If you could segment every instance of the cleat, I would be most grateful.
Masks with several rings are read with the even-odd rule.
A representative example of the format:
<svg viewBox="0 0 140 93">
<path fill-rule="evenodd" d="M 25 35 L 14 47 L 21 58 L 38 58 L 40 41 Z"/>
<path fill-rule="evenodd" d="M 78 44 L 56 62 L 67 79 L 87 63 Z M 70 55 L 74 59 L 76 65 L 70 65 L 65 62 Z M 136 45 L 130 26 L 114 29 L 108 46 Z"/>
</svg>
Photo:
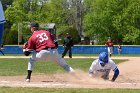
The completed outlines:
<svg viewBox="0 0 140 93">
<path fill-rule="evenodd" d="M 26 79 L 26 82 L 30 82 L 30 79 Z"/>
</svg>

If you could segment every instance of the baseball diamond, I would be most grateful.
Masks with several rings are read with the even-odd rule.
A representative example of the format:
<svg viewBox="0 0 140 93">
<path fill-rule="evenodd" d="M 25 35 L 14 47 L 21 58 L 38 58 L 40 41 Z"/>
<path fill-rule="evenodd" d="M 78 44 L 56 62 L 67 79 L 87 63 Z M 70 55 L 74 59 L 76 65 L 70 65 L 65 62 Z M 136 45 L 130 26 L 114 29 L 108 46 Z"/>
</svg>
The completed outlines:
<svg viewBox="0 0 140 93">
<path fill-rule="evenodd" d="M 84 72 L 79 70 L 76 70 L 77 73 L 75 73 L 81 77 L 77 79 L 69 74 L 65 73 L 65 74 L 45 75 L 43 74 L 37 75 L 33 75 L 32 80 L 32 82 L 28 83 L 23 80 L 25 80 L 25 76 L 0 76 L 0 87 L 4 87 L 2 86 L 9 87 L 39 87 L 56 88 L 102 88 L 100 89 L 107 88 L 127 88 L 136 89 L 140 89 L 140 79 L 139 81 L 140 76 L 139 71 L 140 71 L 139 64 L 139 57 L 112 57 L 112 59 L 128 59 L 128 61 L 123 63 L 118 64 L 118 68 L 119 68 L 121 72 L 119 77 L 118 78 L 115 82 L 106 81 L 97 79 L 92 79 L 87 76 L 87 73 Z M 28 57 L 18 56 L 0 56 L 0 58 L 26 58 Z M 96 58 L 98 57 L 93 57 L 91 56 L 87 57 L 77 56 L 72 57 L 75 58 Z M 129 67 L 131 69 L 126 69 Z M 67 55 L 66 58 L 69 58 Z"/>
</svg>

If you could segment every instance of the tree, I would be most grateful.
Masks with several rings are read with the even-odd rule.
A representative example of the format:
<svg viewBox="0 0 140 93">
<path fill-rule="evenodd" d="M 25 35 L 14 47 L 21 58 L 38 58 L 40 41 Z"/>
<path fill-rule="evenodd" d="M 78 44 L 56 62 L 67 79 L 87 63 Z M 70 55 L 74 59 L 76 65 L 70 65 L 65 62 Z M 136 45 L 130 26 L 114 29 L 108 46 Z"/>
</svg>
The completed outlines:
<svg viewBox="0 0 140 93">
<path fill-rule="evenodd" d="M 9 7 L 12 5 L 13 0 L 1 0 L 3 7 L 4 11 Z"/>
<path fill-rule="evenodd" d="M 69 9 L 68 2 L 65 0 L 14 0 L 12 4 L 12 6 L 8 7 L 6 11 L 5 10 L 6 19 L 12 23 L 13 24 L 11 28 L 12 31 L 17 31 L 18 29 L 18 23 L 23 23 L 23 24 L 27 22 L 36 21 L 40 23 L 40 24 L 55 23 L 57 25 L 58 31 L 60 27 L 61 28 L 62 28 L 61 26 L 65 27 L 65 29 L 60 29 L 60 30 L 64 31 L 72 25 L 75 29 L 76 25 L 73 25 L 78 21 L 72 21 L 71 25 L 70 22 L 70 20 L 72 19 L 76 16 L 72 16 L 70 17 L 71 14 L 71 10 Z M 26 28 L 23 28 L 23 33 L 27 32 L 26 31 Z M 70 18 L 69 20 L 69 16 Z"/>
<path fill-rule="evenodd" d="M 124 44 L 126 42 L 130 44 L 136 44 L 139 42 L 137 41 L 140 36 L 139 25 L 139 9 L 140 1 L 138 0 L 94 0 L 93 3 L 89 1 L 87 2 L 90 2 L 91 6 L 88 10 L 88 11 L 84 18 L 85 28 L 86 34 L 90 37 L 94 36 L 94 38 L 98 39 L 100 44 L 103 44 L 105 41 L 107 37 L 111 37 L 115 42 L 117 44 L 119 39 L 121 38 L 122 39 Z M 89 4 L 89 3 L 86 2 L 87 8 Z"/>
</svg>

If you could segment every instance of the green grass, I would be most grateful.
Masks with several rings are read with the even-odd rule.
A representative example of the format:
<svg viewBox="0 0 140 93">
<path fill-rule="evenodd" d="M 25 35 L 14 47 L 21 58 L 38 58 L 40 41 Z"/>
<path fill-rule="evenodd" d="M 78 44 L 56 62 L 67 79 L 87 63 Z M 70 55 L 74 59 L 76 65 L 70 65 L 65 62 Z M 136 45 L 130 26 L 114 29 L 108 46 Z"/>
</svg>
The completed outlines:
<svg viewBox="0 0 140 93">
<path fill-rule="evenodd" d="M 140 90 L 136 89 L 94 89 L 86 88 L 88 89 L 80 88 L 54 88 L 34 88 L 28 87 L 30 88 L 18 88 L 4 87 L 0 87 L 0 93 L 140 93 Z M 11 76 L 20 75 L 24 75 L 26 74 L 27 64 L 29 59 L 7 59 L 1 58 L 0 61 L 0 76 Z M 53 62 L 39 62 L 35 63 L 36 67 L 34 69 L 34 73 L 43 73 L 47 74 L 60 73 L 65 73 L 65 72 L 61 67 L 57 65 Z M 94 59 L 90 58 L 86 59 L 65 59 L 69 65 L 70 64 L 74 69 L 80 69 L 88 73 L 88 70 L 91 64 Z M 114 60 L 116 63 L 117 64 L 127 61 L 128 60 L 119 60 L 114 59 Z"/>
<path fill-rule="evenodd" d="M 0 89 L 0 93 L 140 93 L 140 90 L 136 89 L 79 89 L 81 88 L 77 89 L 72 88 L 58 89 L 44 88 L 15 88 L 5 87 L 1 87 Z"/>
<path fill-rule="evenodd" d="M 27 67 L 28 61 L 30 59 L 23 59 L 19 58 L 15 59 L 9 59 L 1 58 L 0 61 L 0 76 L 10 76 L 21 75 L 25 75 L 27 71 Z M 35 68 L 33 69 L 34 73 L 43 73 L 48 74 L 61 73 L 65 73 L 65 71 L 59 66 L 54 62 L 36 62 L 35 64 Z M 73 67 L 74 69 L 78 69 L 82 70 L 86 72 L 88 72 L 88 70 L 91 64 L 94 59 L 90 58 L 86 59 L 65 59 L 67 63 Z M 114 58 L 114 60 L 116 63 L 117 64 L 121 62 L 124 62 L 128 60 L 117 60 L 119 59 L 115 60 Z"/>
</svg>

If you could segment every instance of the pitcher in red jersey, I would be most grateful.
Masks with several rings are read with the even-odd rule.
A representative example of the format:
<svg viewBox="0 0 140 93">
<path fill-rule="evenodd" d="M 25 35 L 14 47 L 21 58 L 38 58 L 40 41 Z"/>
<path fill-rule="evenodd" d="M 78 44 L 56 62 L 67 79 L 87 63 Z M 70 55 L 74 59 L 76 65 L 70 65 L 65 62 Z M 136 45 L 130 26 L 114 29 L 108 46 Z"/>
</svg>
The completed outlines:
<svg viewBox="0 0 140 93">
<path fill-rule="evenodd" d="M 31 22 L 30 26 L 32 27 L 30 27 L 32 34 L 32 35 L 29 39 L 27 43 L 26 48 L 24 45 L 24 51 L 32 51 L 32 54 L 28 63 L 28 74 L 26 80 L 28 82 L 30 82 L 32 70 L 35 62 L 37 61 L 44 60 L 48 61 L 49 60 L 54 61 L 59 65 L 65 69 L 67 71 L 71 73 L 75 72 L 74 71 L 73 68 L 69 66 L 61 56 L 60 57 L 57 49 L 57 46 L 55 38 L 51 34 L 49 31 L 43 30 L 39 30 L 38 27 L 39 29 L 39 24 L 36 22 Z"/>
<path fill-rule="evenodd" d="M 110 37 L 107 42 L 105 44 L 108 48 L 108 53 L 110 56 L 111 58 L 113 51 L 113 44 L 114 46 L 112 39 Z"/>
</svg>

